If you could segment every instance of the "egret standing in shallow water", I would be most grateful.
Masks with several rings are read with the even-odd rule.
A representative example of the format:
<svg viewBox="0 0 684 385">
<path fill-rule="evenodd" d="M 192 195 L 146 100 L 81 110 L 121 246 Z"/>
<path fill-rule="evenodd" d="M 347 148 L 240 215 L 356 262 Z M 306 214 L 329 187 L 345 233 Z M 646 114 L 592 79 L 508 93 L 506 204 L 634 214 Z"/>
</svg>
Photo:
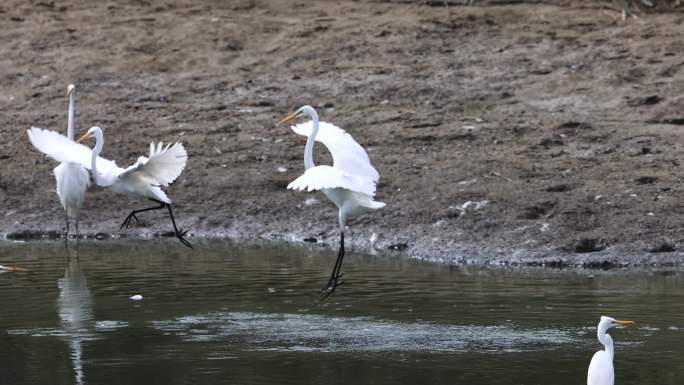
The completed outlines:
<svg viewBox="0 0 684 385">
<path fill-rule="evenodd" d="M 344 229 L 348 218 L 366 211 L 378 209 L 384 207 L 386 203 L 378 202 L 373 200 L 379 175 L 371 163 L 365 150 L 344 130 L 329 123 L 320 122 L 316 111 L 313 107 L 306 105 L 281 119 L 278 124 L 284 124 L 300 117 L 308 116 L 313 120 L 290 127 L 295 133 L 308 137 L 305 148 L 304 157 L 305 173 L 290 183 L 287 187 L 294 190 L 319 190 L 339 208 L 340 243 L 338 256 L 328 282 L 321 292 L 326 292 L 326 297 L 332 296 L 337 286 L 343 284 L 339 280 L 343 275 L 341 268 L 344 255 Z M 323 143 L 332 155 L 333 161 L 333 166 L 323 165 L 315 166 L 313 159 L 313 148 L 315 140 Z"/>
<path fill-rule="evenodd" d="M 597 329 L 598 340 L 605 346 L 605 350 L 599 350 L 593 356 L 588 369 L 587 385 L 614 385 L 614 368 L 613 364 L 614 352 L 613 340 L 609 334 L 607 334 L 608 329 L 618 325 L 629 325 L 634 324 L 634 321 L 618 320 L 605 316 L 601 316 Z"/>
<path fill-rule="evenodd" d="M 115 162 L 99 157 L 104 145 L 103 133 L 101 127 L 92 127 L 75 142 L 71 141 L 55 132 L 32 127 L 29 131 L 29 136 L 34 146 L 47 155 L 59 161 L 64 161 L 76 162 L 91 170 L 94 182 L 99 186 L 111 188 L 114 192 L 121 193 L 153 201 L 159 206 L 132 211 L 126 218 L 120 228 L 128 227 L 132 219 L 138 220 L 136 214 L 150 210 L 167 209 L 172 222 L 176 237 L 185 245 L 192 248 L 191 244 L 184 238 L 187 231 L 180 231 L 176 224 L 171 207 L 171 201 L 161 188 L 170 185 L 182 172 L 187 162 L 187 153 L 182 143 L 168 144 L 164 147 L 162 141 L 156 146 L 151 142 L 149 157 L 140 156 L 137 162 L 125 169 L 118 167 Z M 79 143 L 93 136 L 97 139 L 93 151 Z"/>
<path fill-rule="evenodd" d="M 78 237 L 78 229 L 79 213 L 84 201 L 85 192 L 90 183 L 88 171 L 80 164 L 75 162 L 62 162 L 53 170 L 56 180 L 56 191 L 61 204 L 65 210 L 65 217 L 66 221 L 65 230 L 65 238 L 68 238 L 69 232 L 69 216 L 74 217 L 76 233 Z M 67 133 L 67 139 L 73 142 L 74 136 L 75 85 L 70 84 L 67 91 L 67 95 L 69 99 L 68 110 Z"/>
</svg>

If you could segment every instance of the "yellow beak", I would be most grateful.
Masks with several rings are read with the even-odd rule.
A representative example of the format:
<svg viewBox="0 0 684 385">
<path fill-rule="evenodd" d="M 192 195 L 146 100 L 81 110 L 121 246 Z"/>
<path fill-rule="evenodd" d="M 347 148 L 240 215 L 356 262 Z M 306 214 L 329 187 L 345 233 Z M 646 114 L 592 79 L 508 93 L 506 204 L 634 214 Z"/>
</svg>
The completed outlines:
<svg viewBox="0 0 684 385">
<path fill-rule="evenodd" d="M 620 325 L 626 326 L 635 324 L 635 322 L 630 320 L 617 320 L 614 322 Z"/>
<path fill-rule="evenodd" d="M 291 121 L 297 118 L 298 116 L 298 111 L 296 111 L 289 114 L 280 120 L 277 124 L 277 125 L 281 125 Z"/>
<path fill-rule="evenodd" d="M 88 132 L 87 132 L 84 134 L 76 140 L 76 143 L 80 143 L 89 138 L 92 135 Z"/>
</svg>

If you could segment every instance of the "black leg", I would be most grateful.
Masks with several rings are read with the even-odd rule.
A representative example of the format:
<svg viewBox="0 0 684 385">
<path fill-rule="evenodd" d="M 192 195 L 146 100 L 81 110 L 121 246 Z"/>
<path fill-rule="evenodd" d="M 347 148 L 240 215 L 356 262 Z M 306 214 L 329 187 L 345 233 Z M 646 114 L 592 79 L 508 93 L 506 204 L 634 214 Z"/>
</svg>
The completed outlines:
<svg viewBox="0 0 684 385">
<path fill-rule="evenodd" d="M 125 228 L 123 227 L 127 228 L 130 226 L 132 218 L 133 220 L 134 218 L 137 224 L 139 221 L 136 215 L 132 212 L 126 218 L 122 224 L 121 223 L 120 229 Z"/>
<path fill-rule="evenodd" d="M 338 281 L 345 273 L 340 273 L 343 259 L 345 254 L 344 245 L 344 234 L 345 233 L 341 232 L 340 242 L 340 246 L 337 259 L 331 275 L 328 282 L 325 287 L 320 290 L 320 293 L 325 293 L 324 297 L 327 299 L 333 296 L 337 287 L 342 285 L 345 281 Z"/>
<path fill-rule="evenodd" d="M 127 228 L 130 226 L 132 218 L 133 219 L 135 219 L 137 223 L 139 221 L 138 220 L 135 214 L 148 211 L 155 210 L 163 209 L 166 205 L 165 203 L 159 201 L 153 200 L 154 202 L 159 203 L 159 206 L 152 207 L 138 210 L 133 210 L 126 218 L 122 224 L 121 223 L 120 229 Z"/>
<path fill-rule="evenodd" d="M 69 211 L 65 210 L 65 219 L 66 223 L 65 232 L 64 238 L 65 236 L 65 240 L 68 240 L 69 234 L 69 221 L 68 212 Z"/>
<path fill-rule="evenodd" d="M 189 241 L 187 241 L 184 237 L 184 235 L 189 231 L 187 230 L 181 232 L 177 227 L 173 214 L 172 209 L 170 204 L 165 204 L 168 210 L 170 218 L 171 218 L 174 230 L 176 236 L 180 241 L 182 243 L 188 247 L 193 248 Z"/>
<path fill-rule="evenodd" d="M 80 238 L 81 240 L 81 234 L 78 230 L 78 217 L 76 217 L 76 253 L 76 257 L 78 260 L 78 242 Z"/>
<path fill-rule="evenodd" d="M 153 199 L 150 199 L 154 202 L 160 204 L 158 206 L 137 210 L 132 211 L 126 218 L 120 227 L 120 229 L 124 228 L 124 227 L 128 228 L 130 224 L 132 219 L 138 220 L 136 214 L 143 212 L 162 209 L 167 208 L 171 219 L 176 237 L 185 245 L 192 248 L 192 245 L 183 237 L 188 231 L 179 231 L 176 224 L 170 204 Z"/>
</svg>

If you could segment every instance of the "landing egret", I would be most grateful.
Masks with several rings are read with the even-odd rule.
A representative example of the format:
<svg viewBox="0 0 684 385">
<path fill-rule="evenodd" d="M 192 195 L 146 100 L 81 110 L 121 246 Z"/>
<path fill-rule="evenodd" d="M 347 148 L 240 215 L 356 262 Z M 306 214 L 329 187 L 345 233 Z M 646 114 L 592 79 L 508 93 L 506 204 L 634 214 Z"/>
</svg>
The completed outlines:
<svg viewBox="0 0 684 385">
<path fill-rule="evenodd" d="M 62 162 L 53 170 L 56 180 L 56 191 L 61 204 L 65 210 L 65 221 L 66 219 L 65 232 L 66 238 L 68 238 L 69 232 L 69 216 L 75 218 L 75 226 L 77 237 L 78 233 L 79 212 L 83 204 L 85 192 L 90 183 L 88 171 L 81 165 L 75 162 Z M 75 85 L 69 84 L 67 91 L 67 95 L 69 99 L 68 110 L 67 133 L 67 138 L 73 142 L 74 136 L 74 123 Z"/>
<path fill-rule="evenodd" d="M 58 133 L 33 127 L 29 130 L 29 136 L 34 146 L 47 155 L 59 161 L 67 161 L 76 162 L 91 170 L 94 182 L 100 187 L 109 187 L 115 192 L 150 200 L 158 204 L 158 206 L 132 211 L 125 219 L 120 228 L 128 227 L 133 219 L 137 220 L 136 213 L 167 208 L 176 236 L 185 246 L 193 247 L 184 237 L 187 231 L 180 231 L 176 225 L 171 206 L 171 201 L 161 188 L 170 185 L 182 172 L 187 162 L 187 153 L 182 143 L 168 144 L 165 147 L 161 141 L 156 146 L 151 142 L 149 157 L 140 156 L 137 162 L 125 169 L 117 166 L 115 162 L 99 157 L 104 145 L 103 131 L 100 127 L 95 126 L 91 128 L 75 142 L 70 141 Z M 80 143 L 94 135 L 96 143 L 92 151 Z"/>
<path fill-rule="evenodd" d="M 605 316 L 601 316 L 597 329 L 597 334 L 599 342 L 605 346 L 605 350 L 599 350 L 593 356 L 588 369 L 587 385 L 614 385 L 614 372 L 613 361 L 614 353 L 613 340 L 606 330 L 618 325 L 629 325 L 634 324 L 634 321 L 622 320 L 616 320 L 610 317 Z"/>
<path fill-rule="evenodd" d="M 340 273 L 344 254 L 344 231 L 347 219 L 351 216 L 384 207 L 385 203 L 374 201 L 379 174 L 371 164 L 366 151 L 344 130 L 329 123 L 319 121 L 318 114 L 313 107 L 306 105 L 289 114 L 279 121 L 279 125 L 307 116 L 313 120 L 290 127 L 294 132 L 300 135 L 308 137 L 304 153 L 304 160 L 305 172 L 289 184 L 286 188 L 296 190 L 319 190 L 338 207 L 338 212 L 340 231 L 340 242 L 338 256 L 328 282 L 325 287 L 321 289 L 321 293 L 326 292 L 326 298 L 334 295 L 336 287 L 342 284 L 339 280 L 344 274 Z M 315 166 L 313 159 L 313 148 L 315 140 L 323 143 L 332 155 L 333 161 L 333 166 L 323 165 Z"/>
</svg>

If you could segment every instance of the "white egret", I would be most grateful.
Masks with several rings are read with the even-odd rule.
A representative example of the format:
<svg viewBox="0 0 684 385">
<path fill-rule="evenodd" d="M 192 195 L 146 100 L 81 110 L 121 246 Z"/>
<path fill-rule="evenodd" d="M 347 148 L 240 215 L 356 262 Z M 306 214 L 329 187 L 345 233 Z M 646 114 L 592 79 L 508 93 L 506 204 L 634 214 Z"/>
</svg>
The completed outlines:
<svg viewBox="0 0 684 385">
<path fill-rule="evenodd" d="M 84 201 L 85 192 L 90 183 L 88 171 L 84 167 L 78 163 L 72 162 L 63 162 L 53 169 L 56 180 L 56 191 L 61 204 L 65 210 L 65 220 L 66 218 L 65 234 L 68 239 L 69 231 L 69 216 L 75 218 L 75 230 L 78 237 L 78 231 L 79 213 Z M 67 138 L 73 141 L 74 137 L 74 123 L 75 85 L 69 84 L 67 91 L 67 95 L 69 99 L 68 110 L 67 133 Z"/>
<path fill-rule="evenodd" d="M 597 329 L 597 334 L 599 342 L 605 346 L 605 350 L 599 350 L 593 356 L 588 369 L 587 385 L 614 385 L 614 369 L 613 364 L 614 352 L 613 341 L 611 337 L 607 332 L 610 328 L 619 325 L 629 325 L 634 324 L 634 321 L 622 320 L 616 320 L 610 317 L 605 316 L 601 316 Z"/>
<path fill-rule="evenodd" d="M 140 156 L 137 162 L 125 169 L 117 166 L 115 162 L 99 157 L 104 145 L 103 133 L 101 128 L 96 126 L 91 128 L 75 142 L 69 140 L 58 133 L 33 127 L 28 132 L 33 145 L 47 155 L 59 161 L 67 161 L 76 162 L 91 170 L 96 185 L 110 188 L 115 192 L 150 200 L 156 202 L 158 206 L 132 211 L 126 218 L 120 228 L 128 227 L 132 219 L 138 221 L 136 214 L 150 210 L 167 209 L 172 222 L 176 237 L 185 245 L 192 248 L 191 244 L 183 237 L 188 231 L 180 231 L 176 225 L 171 206 L 171 201 L 161 188 L 170 185 L 182 172 L 187 162 L 187 153 L 182 143 L 168 144 L 165 147 L 161 141 L 156 146 L 151 142 L 149 157 Z M 97 139 L 93 151 L 79 143 L 93 136 Z"/>
<path fill-rule="evenodd" d="M 385 203 L 374 201 L 379 174 L 371 164 L 366 151 L 344 130 L 329 123 L 319 121 L 318 114 L 313 107 L 307 105 L 289 114 L 279 121 L 279 125 L 292 121 L 300 117 L 308 116 L 313 120 L 290 127 L 295 133 L 308 137 L 304 153 L 304 160 L 305 172 L 288 185 L 288 189 L 313 191 L 318 189 L 339 208 L 340 242 L 338 256 L 328 283 L 320 292 L 327 292 L 326 297 L 333 295 L 337 286 L 343 284 L 339 280 L 344 274 L 340 273 L 344 254 L 344 229 L 348 218 L 366 211 L 378 209 L 384 207 Z M 315 140 L 323 143 L 332 155 L 333 161 L 333 166 L 323 165 L 315 166 L 313 159 L 313 148 Z"/>
</svg>

